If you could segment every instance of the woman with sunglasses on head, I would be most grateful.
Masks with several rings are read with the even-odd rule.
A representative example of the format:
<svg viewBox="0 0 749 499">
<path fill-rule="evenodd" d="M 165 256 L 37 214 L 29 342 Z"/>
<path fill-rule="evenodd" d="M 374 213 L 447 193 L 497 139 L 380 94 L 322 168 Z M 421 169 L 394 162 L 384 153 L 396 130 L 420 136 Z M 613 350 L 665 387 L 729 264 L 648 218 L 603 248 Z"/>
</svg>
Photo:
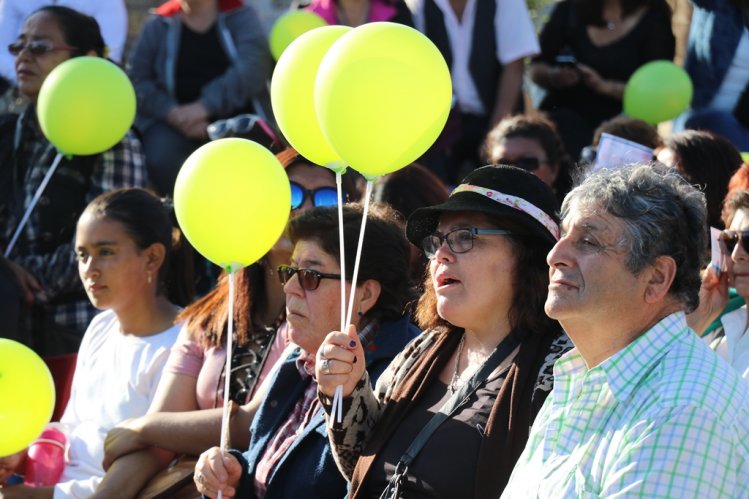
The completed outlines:
<svg viewBox="0 0 749 499">
<path fill-rule="evenodd" d="M 104 466 L 108 473 L 98 492 L 99 497 L 125 497 L 137 494 L 155 474 L 166 468 L 175 453 L 195 456 L 219 442 L 220 411 L 207 410 L 222 407 L 226 356 L 224 335 L 227 330 L 229 279 L 224 272 L 213 290 L 196 302 L 187 307 L 179 316 L 185 325 L 169 359 L 155 400 L 147 416 L 124 422 L 110 432 L 106 440 Z M 277 266 L 288 263 L 293 247 L 288 238 L 282 237 L 261 261 L 240 270 L 235 277 L 233 369 L 230 388 L 230 399 L 237 404 L 245 404 L 249 402 L 290 341 L 285 321 L 285 295 L 276 273 Z M 285 168 L 292 187 L 292 218 L 316 206 L 335 206 L 337 202 L 335 178 L 332 171 L 313 164 L 290 148 L 276 155 Z M 249 419 L 232 431 L 234 445 L 240 447 L 248 441 Z M 344 176 L 343 186 L 346 198 L 357 199 L 351 179 Z M 168 452 L 153 451 L 157 447 Z M 176 418 L 175 412 L 185 413 Z"/>
<path fill-rule="evenodd" d="M 118 189 L 98 196 L 86 207 L 77 224 L 75 248 L 79 276 L 93 305 L 102 312 L 93 319 L 84 336 L 78 355 L 70 396 L 57 428 L 65 434 L 67 443 L 64 468 L 56 485 L 29 487 L 21 485 L 0 489 L 0 498 L 82 498 L 91 496 L 104 473 L 102 466 L 104 436 L 121 420 L 144 415 L 153 399 L 171 348 L 179 334 L 178 314 L 181 306 L 191 301 L 190 247 L 184 244 L 172 218 L 171 209 L 150 192 L 140 189 Z M 52 464 L 42 462 L 35 472 L 36 479 L 44 475 L 43 466 Z"/>
<path fill-rule="evenodd" d="M 552 387 L 552 363 L 572 345 L 557 323 L 543 313 L 549 279 L 546 255 L 559 236 L 555 198 L 546 184 L 528 172 L 509 166 L 486 166 L 470 173 L 443 204 L 417 210 L 408 218 L 407 235 L 410 242 L 420 245 L 431 260 L 425 290 L 414 316 L 425 331 L 394 360 L 372 390 L 359 359 L 364 350 L 352 327 L 347 334 L 332 332 L 318 351 L 316 366 L 320 399 L 329 415 L 335 387 L 343 385 L 343 423 L 334 422 L 329 434 L 340 470 L 351 481 L 351 498 L 442 497 L 496 498 L 500 495 L 526 442 L 531 423 Z M 443 410 L 446 417 L 438 423 L 432 418 Z"/>
<path fill-rule="evenodd" d="M 689 326 L 707 342 L 711 348 L 733 366 L 743 378 L 749 381 L 749 337 L 746 333 L 749 328 L 749 318 L 746 302 L 749 297 L 749 190 L 736 190 L 726 199 L 723 213 L 726 229 L 719 234 L 718 241 L 727 268 L 725 273 L 720 273 L 711 267 L 706 272 L 700 292 L 700 304 L 697 310 L 687 315 Z M 730 299 L 729 288 L 733 288 L 743 300 L 742 306 L 726 312 L 726 307 Z M 710 324 L 719 317 L 721 325 L 706 334 L 703 334 Z"/>
<path fill-rule="evenodd" d="M 141 187 L 146 185 L 145 163 L 139 142 L 133 133 L 128 132 L 118 144 L 100 154 L 62 159 L 8 258 L 0 257 L 0 296 L 4 297 L 0 315 L 9 319 L 4 334 L 30 345 L 43 355 L 75 352 L 86 328 L 96 312 L 87 299 L 82 286 L 76 277 L 73 243 L 76 220 L 88 203 L 101 193 L 120 187 Z M 21 115 L 0 115 L 0 249 L 6 248 L 37 188 L 52 164 L 57 152 L 42 133 L 36 114 L 36 103 L 42 84 L 53 69 L 67 60 L 79 56 L 104 57 L 105 46 L 96 20 L 66 7 L 48 6 L 37 10 L 25 20 L 21 33 L 7 49 L 14 55 L 18 90 L 30 104 Z M 11 323 L 11 318 L 31 309 L 22 327 Z M 75 127 L 75 116 L 70 116 L 70 124 Z M 11 306 L 15 311 L 4 310 Z"/>
<path fill-rule="evenodd" d="M 317 383 L 314 377 L 316 356 L 325 337 L 331 330 L 340 329 L 341 271 L 339 257 L 338 215 L 334 208 L 316 208 L 290 221 L 289 233 L 295 247 L 289 265 L 279 267 L 279 277 L 285 284 L 287 318 L 291 345 L 285 352 L 276 370 L 267 380 L 264 398 L 257 408 L 250 430 L 249 448 L 244 453 L 234 450 L 225 455 L 217 446 L 202 454 L 196 467 L 195 482 L 202 494 L 215 498 L 219 489 L 225 497 L 298 497 L 326 499 L 346 496 L 346 482 L 333 461 L 323 411 L 317 399 Z M 352 288 L 353 265 L 363 213 L 361 205 L 351 204 L 343 207 L 344 248 L 346 263 L 346 294 L 354 293 L 351 319 L 359 334 L 356 340 L 366 345 L 354 362 L 368 370 L 372 380 L 376 379 L 405 345 L 419 333 L 402 312 L 411 296 L 407 278 L 409 259 L 408 244 L 394 210 L 381 205 L 373 204 L 368 215 L 356 288 Z"/>
<path fill-rule="evenodd" d="M 533 173 L 551 187 L 556 195 L 559 206 L 572 185 L 572 171 L 575 165 L 564 150 L 564 146 L 553 122 L 538 114 L 524 114 L 506 118 L 499 122 L 488 134 L 484 142 L 482 151 L 483 159 L 489 163 L 515 166 Z"/>
</svg>

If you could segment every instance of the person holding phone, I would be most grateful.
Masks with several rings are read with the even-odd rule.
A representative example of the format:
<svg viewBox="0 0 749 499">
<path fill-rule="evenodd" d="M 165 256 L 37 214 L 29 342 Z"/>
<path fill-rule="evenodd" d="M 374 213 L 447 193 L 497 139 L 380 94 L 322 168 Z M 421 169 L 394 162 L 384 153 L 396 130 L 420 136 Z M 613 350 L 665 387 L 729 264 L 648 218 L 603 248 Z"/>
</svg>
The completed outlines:
<svg viewBox="0 0 749 499">
<path fill-rule="evenodd" d="M 578 158 L 583 147 L 590 144 L 596 126 L 622 112 L 622 97 L 627 80 L 636 69 L 647 62 L 658 59 L 672 60 L 675 52 L 675 41 L 671 28 L 671 12 L 666 0 L 563 0 L 555 5 L 549 20 L 542 29 L 540 36 L 541 54 L 533 59 L 529 69 L 532 80 L 547 91 L 538 108 L 547 112 L 560 131 L 567 150 L 573 158 Z"/>
</svg>

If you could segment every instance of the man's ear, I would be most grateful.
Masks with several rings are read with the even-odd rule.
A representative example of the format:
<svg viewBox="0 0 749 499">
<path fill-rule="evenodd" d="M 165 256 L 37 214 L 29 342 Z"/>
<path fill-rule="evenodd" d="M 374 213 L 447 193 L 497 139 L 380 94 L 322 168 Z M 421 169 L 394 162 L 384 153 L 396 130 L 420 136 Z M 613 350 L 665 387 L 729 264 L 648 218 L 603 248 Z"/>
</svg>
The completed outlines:
<svg viewBox="0 0 749 499">
<path fill-rule="evenodd" d="M 647 271 L 647 283 L 644 296 L 646 303 L 657 303 L 666 298 L 676 275 L 677 267 L 675 260 L 672 257 L 663 255 L 656 258 Z"/>
</svg>

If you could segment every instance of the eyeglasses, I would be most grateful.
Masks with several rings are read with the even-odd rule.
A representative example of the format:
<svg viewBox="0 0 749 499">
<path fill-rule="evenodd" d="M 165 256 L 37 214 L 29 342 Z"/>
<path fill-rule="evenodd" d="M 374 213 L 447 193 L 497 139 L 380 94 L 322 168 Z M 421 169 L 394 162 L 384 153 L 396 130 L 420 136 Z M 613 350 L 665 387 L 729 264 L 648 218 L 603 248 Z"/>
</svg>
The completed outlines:
<svg viewBox="0 0 749 499">
<path fill-rule="evenodd" d="M 307 291 L 315 291 L 319 286 L 321 279 L 340 279 L 342 275 L 336 274 L 322 273 L 312 269 L 302 269 L 286 265 L 280 265 L 277 269 L 280 282 L 284 285 L 296 274 L 302 288 Z"/>
<path fill-rule="evenodd" d="M 19 39 L 8 45 L 8 52 L 14 56 L 18 56 L 26 47 L 33 56 L 40 56 L 55 51 L 64 50 L 73 51 L 79 48 L 67 45 L 57 45 L 49 40 L 38 40 L 24 41 Z"/>
<path fill-rule="evenodd" d="M 338 201 L 336 188 L 326 186 L 310 190 L 291 180 L 291 207 L 293 211 L 299 208 L 304 204 L 307 197 L 311 198 L 312 202 L 315 207 L 326 206 L 336 206 Z"/>
<path fill-rule="evenodd" d="M 523 156 L 525 157 L 520 157 L 513 160 L 505 158 L 501 158 L 495 162 L 499 164 L 514 166 L 530 172 L 534 171 L 539 168 L 541 164 L 547 163 L 548 161 L 539 159 L 535 157 L 531 156 Z"/>
<path fill-rule="evenodd" d="M 740 241 L 743 249 L 745 252 L 749 253 L 749 230 L 743 231 L 724 230 L 719 235 L 718 239 L 721 249 L 724 254 L 731 255 L 738 242 Z"/>
<path fill-rule="evenodd" d="M 501 229 L 482 229 L 470 227 L 466 227 L 453 230 L 443 235 L 437 232 L 423 238 L 421 246 L 429 260 L 434 258 L 438 249 L 442 246 L 445 241 L 452 252 L 458 254 L 465 253 L 471 250 L 473 247 L 475 236 L 480 235 L 511 235 L 512 231 Z"/>
</svg>

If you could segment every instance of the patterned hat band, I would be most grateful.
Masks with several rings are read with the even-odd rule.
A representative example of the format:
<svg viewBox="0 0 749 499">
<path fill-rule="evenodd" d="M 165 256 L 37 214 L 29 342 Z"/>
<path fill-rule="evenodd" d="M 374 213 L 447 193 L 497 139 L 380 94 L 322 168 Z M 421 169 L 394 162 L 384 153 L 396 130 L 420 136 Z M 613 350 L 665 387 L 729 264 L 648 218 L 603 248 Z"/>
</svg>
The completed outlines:
<svg viewBox="0 0 749 499">
<path fill-rule="evenodd" d="M 547 213 L 533 204 L 522 198 L 470 184 L 461 184 L 454 189 L 451 196 L 460 192 L 472 192 L 481 195 L 501 204 L 517 210 L 530 216 L 546 228 L 551 234 L 555 240 L 559 240 L 560 232 L 559 226 L 556 223 Z"/>
</svg>

